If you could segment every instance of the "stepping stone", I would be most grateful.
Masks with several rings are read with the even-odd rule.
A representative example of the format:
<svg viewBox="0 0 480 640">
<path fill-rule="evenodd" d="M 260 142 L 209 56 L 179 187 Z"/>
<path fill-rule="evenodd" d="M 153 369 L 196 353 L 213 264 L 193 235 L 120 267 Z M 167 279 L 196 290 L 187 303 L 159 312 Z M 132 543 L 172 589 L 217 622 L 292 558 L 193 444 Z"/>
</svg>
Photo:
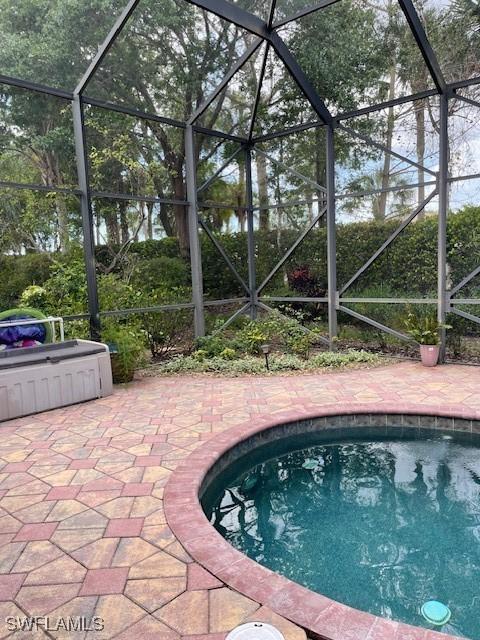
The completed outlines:
<svg viewBox="0 0 480 640">
<path fill-rule="evenodd" d="M 64 555 L 61 550 L 49 541 L 33 541 L 35 542 L 21 543 L 24 547 L 23 553 L 20 556 L 13 569 L 14 572 L 30 572 Z M 12 543 L 9 547 L 14 547 Z"/>
<path fill-rule="evenodd" d="M 29 615 L 34 616 L 44 616 L 63 604 L 68 602 L 77 596 L 82 584 L 78 583 L 76 584 L 48 585 L 49 586 L 28 586 L 22 587 L 16 597 L 16 600 Z"/>
<path fill-rule="evenodd" d="M 155 578 L 157 579 L 133 580 L 128 580 L 125 590 L 125 594 L 138 604 L 151 613 L 166 604 L 185 591 L 186 587 L 186 578 Z"/>
<path fill-rule="evenodd" d="M 240 594 L 225 587 L 209 592 L 210 600 L 209 625 L 210 631 L 215 633 L 229 631 L 241 623 L 254 612 L 258 610 L 261 605 Z"/>
<path fill-rule="evenodd" d="M 167 554 L 163 552 L 159 552 L 154 555 L 132 566 L 129 573 L 129 579 L 142 578 L 182 577 L 186 575 L 187 565 Z"/>
<path fill-rule="evenodd" d="M 71 556 L 83 565 L 89 569 L 96 569 L 109 567 L 118 544 L 118 539 L 114 538 L 104 538 L 86 545 L 86 546 L 71 553 Z"/>
<path fill-rule="evenodd" d="M 187 591 L 180 595 L 162 608 L 155 612 L 154 616 L 182 635 L 199 635 L 208 633 L 208 591 Z"/>
</svg>

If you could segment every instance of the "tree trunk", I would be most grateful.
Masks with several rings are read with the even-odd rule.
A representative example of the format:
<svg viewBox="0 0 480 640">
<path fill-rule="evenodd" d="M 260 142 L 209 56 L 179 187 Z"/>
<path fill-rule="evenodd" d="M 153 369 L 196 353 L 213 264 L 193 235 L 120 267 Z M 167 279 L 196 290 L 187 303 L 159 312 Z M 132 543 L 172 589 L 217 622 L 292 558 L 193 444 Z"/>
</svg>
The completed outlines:
<svg viewBox="0 0 480 640">
<path fill-rule="evenodd" d="M 127 205 L 125 201 L 120 201 L 119 206 L 120 223 L 121 235 L 121 243 L 124 244 L 128 242 L 130 238 L 130 234 L 128 225 L 127 214 Z"/>
<path fill-rule="evenodd" d="M 388 111 L 386 137 L 385 144 L 388 149 L 392 148 L 395 120 L 394 108 L 390 107 Z M 391 155 L 385 152 L 384 157 L 384 162 L 382 171 L 381 186 L 382 189 L 388 189 L 390 182 Z M 384 192 L 379 195 L 378 206 L 378 210 L 374 214 L 374 218 L 379 221 L 384 221 L 386 217 L 386 212 L 388 196 L 388 192 Z M 396 73 L 396 67 L 394 63 L 391 68 L 390 73 L 389 100 L 393 100 L 395 97 Z"/>
<path fill-rule="evenodd" d="M 107 241 L 108 245 L 114 245 L 118 246 L 120 243 L 120 230 L 118 222 L 117 210 L 115 205 L 107 205 L 103 213 L 105 221 L 107 234 Z"/>
<path fill-rule="evenodd" d="M 239 183 L 237 195 L 237 200 L 238 208 L 235 213 L 238 219 L 241 233 L 245 233 L 246 216 L 246 212 L 244 208 L 246 201 L 245 169 L 245 166 L 243 162 L 239 161 L 238 163 L 239 173 Z"/>
<path fill-rule="evenodd" d="M 70 241 L 68 222 L 68 213 L 67 209 L 66 198 L 63 193 L 57 193 L 55 197 L 58 223 L 59 237 L 59 248 L 61 252 L 67 251 Z"/>
<path fill-rule="evenodd" d="M 268 189 L 267 166 L 265 157 L 261 153 L 257 153 L 256 156 L 257 178 L 258 182 L 259 204 L 261 208 L 269 206 Z M 260 230 L 265 231 L 269 230 L 269 209 L 260 209 L 259 222 Z"/>
<path fill-rule="evenodd" d="M 149 240 L 153 240 L 153 203 L 149 202 L 148 204 L 147 202 L 147 236 Z"/>
</svg>

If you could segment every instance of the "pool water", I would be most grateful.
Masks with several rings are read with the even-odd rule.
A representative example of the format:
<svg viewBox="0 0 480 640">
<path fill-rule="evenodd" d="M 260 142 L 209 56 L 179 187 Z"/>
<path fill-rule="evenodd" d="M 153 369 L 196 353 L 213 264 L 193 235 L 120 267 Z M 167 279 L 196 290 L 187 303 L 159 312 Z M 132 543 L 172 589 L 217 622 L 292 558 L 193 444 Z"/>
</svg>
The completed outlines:
<svg viewBox="0 0 480 640">
<path fill-rule="evenodd" d="M 216 529 L 235 547 L 259 563 L 311 589 L 350 606 L 388 618 L 431 628 L 420 614 L 421 605 L 430 600 L 438 600 L 448 605 L 452 612 L 451 621 L 438 631 L 480 640 L 480 451 L 478 447 L 452 441 L 449 436 L 422 440 L 355 440 L 315 445 L 276 455 L 271 447 L 263 452 L 264 460 L 252 467 L 247 456 L 233 474 L 224 473 L 215 482 L 215 487 L 203 501 L 205 509 Z"/>
</svg>

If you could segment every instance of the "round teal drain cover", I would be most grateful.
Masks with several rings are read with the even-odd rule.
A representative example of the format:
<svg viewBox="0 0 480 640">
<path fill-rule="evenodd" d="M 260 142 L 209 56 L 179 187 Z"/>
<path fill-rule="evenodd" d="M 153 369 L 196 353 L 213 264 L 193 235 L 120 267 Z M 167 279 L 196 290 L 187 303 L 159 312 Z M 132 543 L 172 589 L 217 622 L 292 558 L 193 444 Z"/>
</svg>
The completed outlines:
<svg viewBox="0 0 480 640">
<path fill-rule="evenodd" d="M 451 612 L 449 608 L 441 602 L 435 601 L 430 601 L 422 605 L 421 612 L 426 621 L 434 625 L 439 626 L 443 626 L 450 620 L 451 616 Z"/>
</svg>

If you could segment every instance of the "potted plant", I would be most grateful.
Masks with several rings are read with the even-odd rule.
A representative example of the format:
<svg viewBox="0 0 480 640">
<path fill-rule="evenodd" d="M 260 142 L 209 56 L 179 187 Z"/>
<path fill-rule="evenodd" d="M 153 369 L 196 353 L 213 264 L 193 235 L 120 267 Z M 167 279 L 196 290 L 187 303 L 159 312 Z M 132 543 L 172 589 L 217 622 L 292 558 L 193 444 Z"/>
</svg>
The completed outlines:
<svg viewBox="0 0 480 640">
<path fill-rule="evenodd" d="M 131 382 L 134 377 L 135 370 L 140 364 L 144 356 L 145 348 L 142 334 L 135 328 L 124 326 L 110 326 L 102 330 L 102 339 L 109 347 L 112 370 L 113 382 L 117 384 Z"/>
<path fill-rule="evenodd" d="M 420 352 L 422 364 L 427 367 L 435 367 L 438 363 L 440 348 L 440 333 L 442 329 L 448 329 L 451 327 L 438 322 L 437 318 L 432 314 L 420 316 L 410 311 L 405 321 L 405 325 L 408 333 L 420 346 Z"/>
</svg>

